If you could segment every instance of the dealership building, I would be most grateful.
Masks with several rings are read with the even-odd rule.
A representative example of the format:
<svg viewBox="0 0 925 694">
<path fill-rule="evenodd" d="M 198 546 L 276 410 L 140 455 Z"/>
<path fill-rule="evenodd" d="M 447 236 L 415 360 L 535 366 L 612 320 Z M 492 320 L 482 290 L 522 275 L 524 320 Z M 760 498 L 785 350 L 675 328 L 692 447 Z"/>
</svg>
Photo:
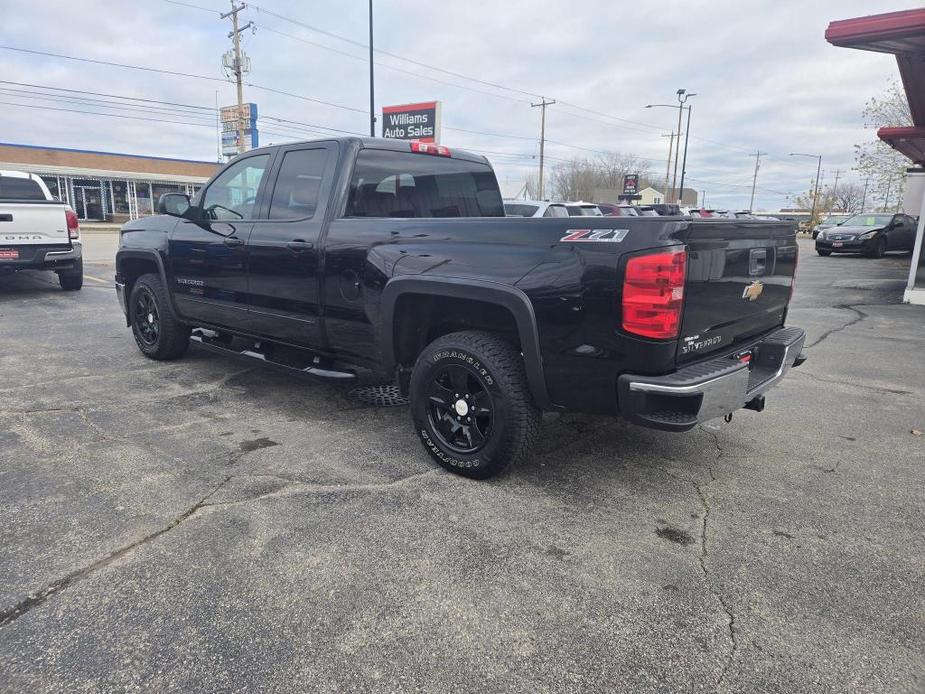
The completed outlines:
<svg viewBox="0 0 925 694">
<path fill-rule="evenodd" d="M 182 192 L 192 195 L 210 178 L 220 165 L 215 162 L 209 162 L 86 150 L 4 143 L 0 143 L 0 170 L 24 171 L 39 175 L 45 182 L 53 196 L 69 204 L 77 213 L 81 220 L 119 223 L 154 213 L 159 195 L 170 192 Z"/>
</svg>

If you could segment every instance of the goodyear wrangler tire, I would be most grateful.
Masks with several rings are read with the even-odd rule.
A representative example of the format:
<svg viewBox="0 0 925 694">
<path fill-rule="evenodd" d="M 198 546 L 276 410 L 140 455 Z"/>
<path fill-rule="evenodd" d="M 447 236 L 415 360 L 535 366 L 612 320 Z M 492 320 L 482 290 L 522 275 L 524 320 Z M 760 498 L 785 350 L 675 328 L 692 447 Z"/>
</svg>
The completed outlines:
<svg viewBox="0 0 925 694">
<path fill-rule="evenodd" d="M 516 348 L 496 335 L 479 331 L 465 331 L 442 336 L 429 345 L 420 354 L 413 370 L 410 387 L 411 408 L 416 431 L 431 456 L 447 470 L 467 477 L 482 479 L 495 475 L 529 455 L 539 430 L 541 413 L 532 400 L 521 355 Z"/>
<path fill-rule="evenodd" d="M 132 288 L 129 299 L 129 318 L 135 340 L 142 353 L 149 358 L 156 360 L 168 360 L 177 359 L 185 353 L 189 345 L 190 328 L 177 320 L 173 313 L 166 290 L 159 276 L 155 274 L 144 274 L 136 280 Z"/>
</svg>

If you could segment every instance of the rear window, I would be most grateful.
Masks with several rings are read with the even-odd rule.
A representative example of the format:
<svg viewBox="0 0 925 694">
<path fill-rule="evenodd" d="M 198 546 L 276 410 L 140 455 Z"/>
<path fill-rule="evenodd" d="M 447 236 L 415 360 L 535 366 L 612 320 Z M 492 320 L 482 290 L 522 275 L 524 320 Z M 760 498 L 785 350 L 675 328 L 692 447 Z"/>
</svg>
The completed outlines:
<svg viewBox="0 0 925 694">
<path fill-rule="evenodd" d="M 553 217 L 560 218 L 570 216 L 565 205 L 550 204 L 547 208 L 543 216 L 546 217 Z"/>
<path fill-rule="evenodd" d="M 45 200 L 46 198 L 42 189 L 36 181 L 30 178 L 24 178 L 4 176 L 0 176 L 0 199 L 17 200 Z"/>
<path fill-rule="evenodd" d="M 505 211 L 508 216 L 513 216 L 532 217 L 537 211 L 539 207 L 535 205 L 506 203 L 504 206 Z"/>
<path fill-rule="evenodd" d="M 408 218 L 458 217 L 505 217 L 503 203 L 494 173 L 488 165 L 454 158 L 419 153 L 364 149 L 358 155 L 351 182 L 346 217 L 385 217 Z"/>
</svg>

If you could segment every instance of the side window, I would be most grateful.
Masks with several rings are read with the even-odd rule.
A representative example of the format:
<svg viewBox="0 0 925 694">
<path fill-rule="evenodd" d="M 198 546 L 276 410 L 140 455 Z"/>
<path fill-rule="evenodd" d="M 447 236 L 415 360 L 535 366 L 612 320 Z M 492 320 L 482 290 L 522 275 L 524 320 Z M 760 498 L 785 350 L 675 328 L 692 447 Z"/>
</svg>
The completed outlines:
<svg viewBox="0 0 925 694">
<path fill-rule="evenodd" d="M 304 219 L 314 216 L 317 207 L 320 189 L 328 158 L 328 150 L 321 148 L 288 151 L 284 156 L 275 185 L 269 212 L 270 219 Z"/>
<path fill-rule="evenodd" d="M 270 158 L 268 153 L 241 160 L 231 165 L 216 178 L 205 192 L 201 206 L 210 219 L 217 220 L 230 221 L 254 218 L 257 192 Z"/>
</svg>

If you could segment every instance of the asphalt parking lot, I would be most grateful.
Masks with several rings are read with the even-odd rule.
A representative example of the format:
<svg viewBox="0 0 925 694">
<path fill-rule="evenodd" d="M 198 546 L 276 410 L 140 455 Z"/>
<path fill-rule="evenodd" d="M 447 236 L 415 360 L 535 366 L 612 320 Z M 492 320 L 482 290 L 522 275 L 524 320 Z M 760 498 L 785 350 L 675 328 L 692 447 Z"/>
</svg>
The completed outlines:
<svg viewBox="0 0 925 694">
<path fill-rule="evenodd" d="M 122 320 L 111 284 L 113 236 L 87 234 L 89 279 L 80 293 L 61 292 L 53 275 L 0 276 L 0 688 L 4 691 L 405 691 L 922 692 L 925 688 L 925 437 L 912 432 L 925 430 L 925 308 L 899 305 L 909 256 L 818 258 L 804 240 L 791 323 L 807 329 L 809 361 L 770 393 L 765 413 L 744 412 L 679 436 L 594 417 L 547 415 L 537 456 L 501 479 L 476 483 L 437 469 L 414 438 L 406 409 L 358 405 L 339 387 L 301 381 L 194 349 L 178 363 L 156 363 L 142 358 Z"/>
</svg>

